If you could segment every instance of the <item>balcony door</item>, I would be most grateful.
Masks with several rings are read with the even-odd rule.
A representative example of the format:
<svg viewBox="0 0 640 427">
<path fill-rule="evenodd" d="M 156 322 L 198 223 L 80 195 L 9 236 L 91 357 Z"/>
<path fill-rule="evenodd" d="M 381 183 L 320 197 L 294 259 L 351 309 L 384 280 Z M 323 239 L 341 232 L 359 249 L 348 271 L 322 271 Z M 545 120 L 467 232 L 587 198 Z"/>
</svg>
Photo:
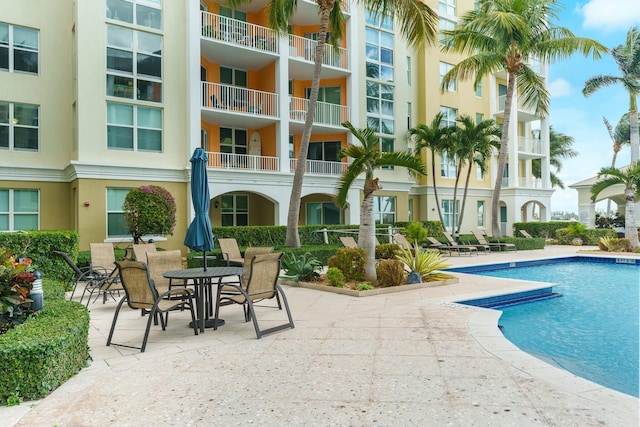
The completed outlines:
<svg viewBox="0 0 640 427">
<path fill-rule="evenodd" d="M 237 69 L 228 67 L 220 66 L 220 81 L 222 85 L 220 98 L 224 107 L 246 108 L 248 105 L 248 92 L 247 90 L 248 74 L 246 70 Z"/>
</svg>

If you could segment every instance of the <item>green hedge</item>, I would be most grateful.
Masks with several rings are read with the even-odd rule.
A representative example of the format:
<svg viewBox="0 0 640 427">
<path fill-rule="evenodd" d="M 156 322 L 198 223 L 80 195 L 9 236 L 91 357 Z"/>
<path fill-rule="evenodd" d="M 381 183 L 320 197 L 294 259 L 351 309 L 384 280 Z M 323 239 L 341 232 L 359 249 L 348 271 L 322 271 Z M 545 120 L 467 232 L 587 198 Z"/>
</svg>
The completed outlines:
<svg viewBox="0 0 640 427">
<path fill-rule="evenodd" d="M 581 237 L 584 245 L 597 246 L 601 237 L 617 237 L 616 231 L 612 229 L 586 229 Z M 568 228 L 564 228 L 556 230 L 555 235 L 557 239 L 559 244 L 567 245 L 571 245 L 572 241 L 575 236 L 569 232 Z"/>
<path fill-rule="evenodd" d="M 513 224 L 513 236 L 522 236 L 518 230 L 525 230 L 533 237 L 537 237 L 547 239 L 556 239 L 556 230 L 566 228 L 568 224 L 568 222 L 553 221 L 555 222 L 521 222 Z"/>
<path fill-rule="evenodd" d="M 0 336 L 0 373 L 0 404 L 17 404 L 24 400 L 32 400 L 44 397 L 82 369 L 89 357 L 88 337 L 89 323 L 89 312 L 84 306 L 76 302 L 62 300 L 48 299 L 45 295 L 44 308 L 38 314 L 17 327 Z"/>
<path fill-rule="evenodd" d="M 344 247 L 341 242 L 340 244 L 331 244 L 327 245 L 323 244 L 319 245 L 311 245 L 303 246 L 300 248 L 289 248 L 281 245 L 279 246 L 274 246 L 274 252 L 294 253 L 297 256 L 302 255 L 307 252 L 310 253 L 321 261 L 324 265 L 328 265 L 328 259 L 335 254 L 338 248 Z M 187 261 L 188 267 L 198 267 L 202 266 L 202 253 L 190 252 L 187 256 Z M 209 260 L 207 265 L 211 266 L 226 265 L 225 261 L 221 259 L 221 250 L 217 248 L 207 254 L 216 256 L 217 260 Z M 241 253 L 244 254 L 246 247 L 240 247 Z M 252 245 L 256 247 L 261 245 Z"/>
</svg>

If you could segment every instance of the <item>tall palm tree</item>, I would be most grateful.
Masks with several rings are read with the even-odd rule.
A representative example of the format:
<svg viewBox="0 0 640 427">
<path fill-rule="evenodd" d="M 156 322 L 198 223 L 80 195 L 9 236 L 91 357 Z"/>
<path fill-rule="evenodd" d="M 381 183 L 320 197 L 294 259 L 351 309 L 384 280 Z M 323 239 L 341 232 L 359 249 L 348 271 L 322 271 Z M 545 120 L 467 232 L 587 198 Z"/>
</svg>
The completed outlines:
<svg viewBox="0 0 640 427">
<path fill-rule="evenodd" d="M 607 167 L 600 170 L 598 174 L 598 180 L 591 188 L 592 197 L 591 198 L 592 202 L 596 201 L 598 196 L 603 190 L 616 185 L 624 185 L 625 211 L 625 237 L 631 241 L 633 248 L 637 248 L 640 246 L 638 238 L 638 229 L 636 224 L 635 207 L 636 198 L 640 195 L 640 160 L 630 165 L 626 169 L 622 169 Z"/>
<path fill-rule="evenodd" d="M 467 57 L 452 68 L 442 79 L 441 89 L 445 90 L 454 79 L 475 79 L 474 85 L 478 84 L 483 77 L 504 70 L 508 74 L 501 143 L 492 203 L 492 231 L 494 236 L 501 237 L 499 222 L 499 205 L 503 174 L 507 158 L 512 103 L 516 86 L 525 106 L 535 108 L 537 114 L 542 115 L 548 111 L 549 98 L 544 79 L 529 65 L 534 59 L 547 63 L 557 59 L 564 59 L 576 52 L 597 58 L 607 51 L 606 47 L 590 39 L 577 37 L 568 29 L 554 25 L 551 20 L 557 18 L 558 0 L 481 0 L 478 9 L 464 14 L 456 30 L 444 31 L 443 51 L 461 53 Z"/>
<path fill-rule="evenodd" d="M 382 167 L 391 166 L 404 167 L 414 174 L 426 174 L 425 167 L 420 157 L 406 152 L 382 152 L 380 146 L 380 139 L 372 128 L 356 129 L 349 121 L 342 123 L 351 133 L 360 144 L 349 144 L 341 153 L 343 157 L 348 157 L 353 159 L 338 182 L 336 198 L 336 204 L 343 209 L 347 206 L 347 198 L 349 190 L 359 176 L 365 174 L 363 197 L 361 204 L 358 245 L 365 249 L 366 255 L 365 280 L 376 281 L 375 258 L 375 221 L 373 215 L 373 193 L 381 188 L 378 182 L 378 178 L 374 178 L 374 170 Z"/>
<path fill-rule="evenodd" d="M 444 151 L 451 143 L 448 136 L 451 134 L 452 127 L 442 127 L 441 124 L 444 117 L 443 113 L 437 113 L 434 117 L 430 125 L 424 124 L 420 124 L 414 128 L 409 129 L 409 136 L 414 139 L 415 143 L 414 154 L 421 157 L 423 149 L 429 149 L 431 156 L 431 175 L 436 207 L 440 221 L 444 225 L 444 221 L 438 195 L 436 181 L 436 172 L 435 153 Z"/>
<path fill-rule="evenodd" d="M 341 7 L 342 0 L 316 0 L 319 14 L 319 28 L 315 56 L 314 68 L 307 112 L 292 185 L 287 220 L 286 246 L 291 247 L 300 247 L 298 225 L 300 210 L 302 187 L 312 127 L 317 103 L 322 65 L 325 51 L 327 33 L 331 31 L 331 42 L 336 48 L 343 35 L 345 20 Z M 411 46 L 421 49 L 427 43 L 432 43 L 436 40 L 438 28 L 438 14 L 420 0 L 356 0 L 360 4 L 379 16 L 389 15 L 397 20 L 402 34 Z M 269 0 L 265 7 L 269 13 L 269 26 L 281 34 L 286 34 L 292 18 L 298 8 L 298 0 Z M 225 0 L 233 7 L 252 2 L 254 0 Z"/>
<path fill-rule="evenodd" d="M 609 135 L 613 143 L 613 153 L 611 167 L 615 167 L 618 153 L 621 151 L 623 145 L 630 142 L 630 137 L 629 114 L 625 113 L 616 126 L 615 130 L 608 120 L 603 115 L 603 121 L 607 129 Z M 607 199 L 607 207 L 606 214 L 608 219 L 610 215 L 611 200 Z"/>
<path fill-rule="evenodd" d="M 549 136 L 550 144 L 549 153 L 550 165 L 554 167 L 556 171 L 550 171 L 550 181 L 552 185 L 564 189 L 565 187 L 563 181 L 555 174 L 563 168 L 562 159 L 573 158 L 577 157 L 579 153 L 571 148 L 575 138 L 554 130 L 552 125 L 549 130 Z M 532 162 L 532 172 L 534 176 L 541 177 L 541 159 L 534 159 Z"/>
<path fill-rule="evenodd" d="M 494 148 L 499 149 L 500 143 L 501 130 L 496 124 L 494 120 L 484 120 L 477 124 L 470 116 L 464 115 L 457 119 L 459 125 L 455 131 L 455 138 L 457 146 L 456 154 L 459 160 L 458 169 L 457 173 L 459 177 L 464 167 L 466 167 L 466 175 L 462 200 L 459 218 L 453 223 L 456 228 L 459 235 L 463 220 L 470 179 L 474 164 L 478 166 L 483 174 L 486 173 L 488 162 L 491 158 Z M 454 194 L 454 207 L 456 204 L 456 198 Z M 456 185 L 457 187 L 458 178 L 456 178 Z"/>
<path fill-rule="evenodd" d="M 597 75 L 587 80 L 583 89 L 583 95 L 587 97 L 596 91 L 603 87 L 617 84 L 621 84 L 627 92 L 629 96 L 629 110 L 630 132 L 631 154 L 631 163 L 634 163 L 640 159 L 640 137 L 638 123 L 638 119 L 637 98 L 640 93 L 640 33 L 636 25 L 628 30 L 625 44 L 622 44 L 611 50 L 611 54 L 621 72 L 621 76 L 605 75 Z"/>
</svg>

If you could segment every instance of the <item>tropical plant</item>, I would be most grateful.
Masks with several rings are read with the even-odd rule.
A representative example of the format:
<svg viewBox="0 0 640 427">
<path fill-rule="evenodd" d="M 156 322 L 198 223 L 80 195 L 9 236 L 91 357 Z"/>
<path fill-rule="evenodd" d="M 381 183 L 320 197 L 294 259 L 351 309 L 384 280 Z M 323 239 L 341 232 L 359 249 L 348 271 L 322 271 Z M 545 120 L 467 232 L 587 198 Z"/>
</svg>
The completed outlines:
<svg viewBox="0 0 640 427">
<path fill-rule="evenodd" d="M 435 154 L 440 153 L 447 150 L 450 143 L 449 137 L 452 131 L 453 127 L 442 127 L 444 115 L 440 112 L 435 115 L 430 125 L 420 124 L 414 128 L 409 129 L 409 135 L 415 142 L 414 155 L 421 156 L 423 149 L 428 149 L 431 156 L 431 178 L 435 201 L 439 219 L 442 224 L 445 223 L 443 217 L 438 194 L 438 187 L 436 184 L 436 169 Z"/>
<path fill-rule="evenodd" d="M 307 112 L 292 185 L 287 221 L 286 246 L 291 247 L 300 247 L 298 227 L 303 180 L 310 139 L 318 97 L 321 73 L 328 33 L 331 33 L 331 43 L 336 49 L 343 35 L 346 20 L 343 13 L 341 0 L 315 0 L 318 6 L 319 26 L 316 48 L 314 58 L 314 69 L 311 78 L 311 87 Z M 369 9 L 373 16 L 394 18 L 399 25 L 400 32 L 407 40 L 409 45 L 421 49 L 426 43 L 432 43 L 437 39 L 438 23 L 438 14 L 421 0 L 358 0 L 357 2 Z M 269 11 L 268 25 L 279 33 L 288 33 L 291 20 L 297 10 L 298 0 L 269 0 L 264 7 Z M 228 4 L 233 8 L 255 0 L 227 0 Z"/>
<path fill-rule="evenodd" d="M 535 61 L 550 62 L 556 59 L 563 59 L 578 51 L 587 56 L 598 58 L 607 51 L 606 47 L 590 39 L 577 37 L 568 29 L 554 25 L 552 21 L 557 18 L 558 0 L 493 0 L 480 2 L 478 8 L 465 14 L 456 29 L 443 31 L 443 51 L 464 54 L 464 58 L 442 77 L 441 87 L 443 91 L 455 80 L 475 79 L 474 86 L 480 83 L 485 76 L 504 70 L 507 74 L 507 90 L 505 100 L 502 135 L 492 201 L 492 234 L 496 237 L 502 237 L 499 221 L 499 208 L 502 179 L 507 158 L 512 105 L 516 87 L 525 107 L 534 107 L 537 114 L 546 114 L 549 106 L 549 95 L 545 86 L 545 79 L 530 66 Z"/>
<path fill-rule="evenodd" d="M 344 287 L 345 281 L 344 275 L 340 269 L 334 267 L 327 269 L 326 276 L 327 279 L 332 286 L 340 288 Z"/>
<path fill-rule="evenodd" d="M 450 264 L 446 263 L 439 251 L 430 251 L 423 249 L 415 243 L 413 249 L 406 249 L 401 247 L 397 255 L 397 259 L 403 262 L 410 268 L 412 272 L 417 272 L 421 277 L 424 282 L 437 278 L 452 277 L 441 273 L 437 273 L 437 271 L 450 267 Z"/>
<path fill-rule="evenodd" d="M 549 150 L 549 164 L 555 168 L 555 172 L 551 171 L 549 172 L 551 184 L 560 188 L 565 189 L 564 184 L 555 173 L 560 171 L 562 167 L 562 159 L 571 158 L 575 158 L 579 153 L 571 148 L 575 138 L 554 130 L 552 126 L 549 127 L 549 139 L 550 143 Z M 532 162 L 532 174 L 541 179 L 542 175 L 541 159 L 534 159 Z"/>
<path fill-rule="evenodd" d="M 308 281 L 316 280 L 319 276 L 319 272 L 323 266 L 319 259 L 308 252 L 298 256 L 294 252 L 285 253 L 282 258 L 282 268 L 287 276 L 295 276 L 299 279 L 297 280 Z"/>
<path fill-rule="evenodd" d="M 427 231 L 423 224 L 419 222 L 412 222 L 408 224 L 407 223 L 405 235 L 410 242 L 414 242 L 419 244 L 425 240 L 427 236 Z"/>
<path fill-rule="evenodd" d="M 346 281 L 359 281 L 363 280 L 366 260 L 365 251 L 362 247 L 356 248 L 339 248 L 335 253 L 328 261 L 328 268 L 338 268 L 343 274 Z"/>
<path fill-rule="evenodd" d="M 640 191 L 640 161 L 636 161 L 624 170 L 615 168 L 607 167 L 601 169 L 598 174 L 598 180 L 591 188 L 591 199 L 594 203 L 601 192 L 610 187 L 620 185 L 624 187 L 625 209 L 625 238 L 629 239 L 634 249 L 639 247 L 638 230 L 635 213 L 635 203 Z"/>
<path fill-rule="evenodd" d="M 628 30 L 625 43 L 614 48 L 610 52 L 622 75 L 617 76 L 609 75 L 599 75 L 592 77 L 586 81 L 582 92 L 585 97 L 587 97 L 603 87 L 617 84 L 621 84 L 629 95 L 629 111 L 630 133 L 631 155 L 631 164 L 640 160 L 640 138 L 638 120 L 638 115 L 637 98 L 640 93 L 640 33 L 636 25 Z"/>
<path fill-rule="evenodd" d="M 134 243 L 139 243 L 143 235 L 152 234 L 172 234 L 176 223 L 176 207 L 175 200 L 169 191 L 162 187 L 153 185 L 148 185 L 133 189 L 128 193 L 123 204 L 124 218 L 134 239 Z"/>
<path fill-rule="evenodd" d="M 364 279 L 372 282 L 376 281 L 375 258 L 375 222 L 373 214 L 373 193 L 381 188 L 378 182 L 378 178 L 374 178 L 375 169 L 388 166 L 407 168 L 411 174 L 425 174 L 425 167 L 420 157 L 404 152 L 382 152 L 380 146 L 380 138 L 376 136 L 372 128 L 356 129 L 349 121 L 342 123 L 351 133 L 360 144 L 349 144 L 341 153 L 342 157 L 350 157 L 352 161 L 338 181 L 336 199 L 336 204 L 343 209 L 347 206 L 347 198 L 349 190 L 358 177 L 364 173 L 363 198 L 361 204 L 358 245 L 365 250 L 366 259 Z"/>
<path fill-rule="evenodd" d="M 462 200 L 459 217 L 456 222 L 454 209 L 454 222 L 453 220 L 454 233 L 459 235 L 463 219 L 471 174 L 473 169 L 472 165 L 477 165 L 484 175 L 487 170 L 487 164 L 490 160 L 492 156 L 494 147 L 499 149 L 501 132 L 494 120 L 484 120 L 477 124 L 470 116 L 464 115 L 457 119 L 459 125 L 453 130 L 454 152 L 455 156 L 458 160 L 458 164 L 454 190 L 453 202 L 456 207 L 457 191 L 458 184 L 464 168 L 466 167 L 466 175 Z"/>
<path fill-rule="evenodd" d="M 28 309 L 31 301 L 28 297 L 36 278 L 32 272 L 31 259 L 27 258 L 16 259 L 12 251 L 8 249 L 0 248 L 0 334 L 6 333 L 4 332 L 18 324 L 23 323 L 32 312 Z"/>
<path fill-rule="evenodd" d="M 404 284 L 405 278 L 404 262 L 394 259 L 385 259 L 378 262 L 377 269 L 378 285 L 381 287 L 399 286 Z"/>
</svg>

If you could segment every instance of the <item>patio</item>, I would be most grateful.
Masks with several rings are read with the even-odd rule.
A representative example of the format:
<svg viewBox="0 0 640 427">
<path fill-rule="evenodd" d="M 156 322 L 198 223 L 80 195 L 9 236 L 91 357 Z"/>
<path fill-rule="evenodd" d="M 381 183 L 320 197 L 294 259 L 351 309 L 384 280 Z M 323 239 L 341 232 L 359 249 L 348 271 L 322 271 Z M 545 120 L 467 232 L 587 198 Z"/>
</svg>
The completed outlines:
<svg viewBox="0 0 640 427">
<path fill-rule="evenodd" d="M 241 307 L 224 307 L 220 314 L 227 320 L 224 326 L 195 337 L 186 326 L 188 314 L 172 313 L 166 332 L 153 327 L 145 353 L 125 348 L 104 346 L 116 303 L 91 304 L 90 365 L 43 400 L 0 409 L 0 426 L 184 425 L 288 425 L 374 426 L 440 425 L 457 426 L 623 426 L 638 425 L 638 399 L 605 388 L 547 364 L 523 352 L 503 338 L 496 326 L 500 312 L 451 304 L 458 299 L 486 296 L 501 289 L 525 290 L 527 283 L 459 274 L 461 283 L 398 293 L 359 298 L 301 288 L 285 286 L 296 327 L 257 340 L 251 323 L 244 323 Z M 494 253 L 481 257 L 451 257 L 449 262 L 455 266 L 576 255 L 576 247 L 547 246 L 544 250 Z M 143 338 L 144 322 L 137 311 L 123 309 L 117 334 Z M 282 311 L 262 309 L 260 319 L 282 319 Z"/>
</svg>

